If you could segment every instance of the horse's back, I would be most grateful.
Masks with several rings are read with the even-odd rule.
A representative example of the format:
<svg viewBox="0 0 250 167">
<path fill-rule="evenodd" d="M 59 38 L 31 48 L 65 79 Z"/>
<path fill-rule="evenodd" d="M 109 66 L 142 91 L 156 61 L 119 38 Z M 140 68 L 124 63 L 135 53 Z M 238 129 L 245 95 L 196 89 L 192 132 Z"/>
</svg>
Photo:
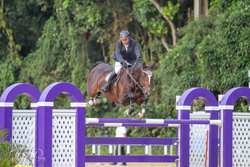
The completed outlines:
<svg viewBox="0 0 250 167">
<path fill-rule="evenodd" d="M 90 72 L 88 78 L 94 78 L 99 75 L 100 75 L 104 72 L 110 72 L 115 68 L 111 66 L 102 62 L 99 62 L 95 64 L 90 70 Z"/>
<path fill-rule="evenodd" d="M 91 97 L 93 96 L 91 95 L 97 92 L 100 92 L 100 87 L 102 86 L 106 83 L 105 78 L 114 68 L 111 66 L 102 62 L 98 62 L 94 65 L 93 65 L 88 76 L 87 81 L 87 92 L 90 98 Z"/>
</svg>

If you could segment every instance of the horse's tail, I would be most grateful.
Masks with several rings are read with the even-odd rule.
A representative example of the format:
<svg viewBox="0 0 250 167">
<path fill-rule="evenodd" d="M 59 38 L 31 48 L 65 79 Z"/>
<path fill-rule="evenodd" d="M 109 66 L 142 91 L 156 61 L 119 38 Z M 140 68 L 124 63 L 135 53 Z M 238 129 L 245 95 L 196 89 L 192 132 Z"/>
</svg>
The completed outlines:
<svg viewBox="0 0 250 167">
<path fill-rule="evenodd" d="M 90 68 L 89 73 L 90 73 L 92 69 L 96 67 L 97 65 L 102 64 L 106 64 L 103 62 L 99 61 L 97 62 Z"/>
</svg>

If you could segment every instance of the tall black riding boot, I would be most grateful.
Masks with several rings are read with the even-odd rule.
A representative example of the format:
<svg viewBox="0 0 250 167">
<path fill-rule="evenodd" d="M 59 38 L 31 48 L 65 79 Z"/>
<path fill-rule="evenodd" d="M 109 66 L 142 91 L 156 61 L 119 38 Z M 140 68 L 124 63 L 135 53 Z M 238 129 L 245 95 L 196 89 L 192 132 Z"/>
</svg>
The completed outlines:
<svg viewBox="0 0 250 167">
<path fill-rule="evenodd" d="M 111 81 L 115 78 L 117 74 L 116 75 L 115 70 L 113 70 L 109 77 L 109 78 L 106 84 L 101 88 L 103 92 L 107 93 L 109 89 L 109 87 L 111 83 Z"/>
</svg>

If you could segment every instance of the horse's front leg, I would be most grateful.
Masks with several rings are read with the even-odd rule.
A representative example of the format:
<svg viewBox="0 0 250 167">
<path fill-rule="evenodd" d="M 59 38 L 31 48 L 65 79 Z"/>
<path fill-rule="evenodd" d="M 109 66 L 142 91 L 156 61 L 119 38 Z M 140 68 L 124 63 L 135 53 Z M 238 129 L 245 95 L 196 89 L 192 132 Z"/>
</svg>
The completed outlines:
<svg viewBox="0 0 250 167">
<path fill-rule="evenodd" d="M 130 102 L 130 106 L 129 109 L 127 109 L 124 113 L 124 117 L 129 117 L 134 111 L 134 106 L 135 96 L 133 92 L 127 92 L 125 96 L 125 98 L 123 98 L 123 101 L 127 101 L 129 98 Z"/>
<path fill-rule="evenodd" d="M 144 114 L 146 111 L 146 109 L 147 103 L 149 99 L 144 96 L 141 98 L 141 99 L 143 103 L 143 105 L 140 111 L 136 116 L 137 121 L 138 120 L 141 120 L 142 119 Z"/>
</svg>

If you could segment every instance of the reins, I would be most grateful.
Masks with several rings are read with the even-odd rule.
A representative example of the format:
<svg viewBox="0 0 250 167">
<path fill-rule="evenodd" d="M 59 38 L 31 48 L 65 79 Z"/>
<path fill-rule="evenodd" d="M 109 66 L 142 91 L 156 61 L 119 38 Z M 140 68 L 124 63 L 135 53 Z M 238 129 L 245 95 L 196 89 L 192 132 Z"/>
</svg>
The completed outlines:
<svg viewBox="0 0 250 167">
<path fill-rule="evenodd" d="M 129 70 L 124 68 L 126 72 L 131 78 L 135 83 L 142 91 L 145 96 L 146 96 L 145 93 L 146 93 L 144 88 L 141 87 L 139 83 L 135 80 L 129 72 Z M 139 58 L 138 57 L 136 63 L 134 63 L 134 65 L 130 68 L 132 68 L 131 71 L 132 71 L 134 66 L 138 63 Z"/>
<path fill-rule="evenodd" d="M 135 83 L 142 91 L 145 96 L 145 89 L 141 87 L 137 81 L 135 81 L 135 80 L 130 74 L 126 68 L 125 70 L 126 72 L 131 78 Z"/>
<path fill-rule="evenodd" d="M 139 60 L 139 58 L 137 58 L 137 60 L 131 68 L 130 72 L 127 67 L 127 69 L 125 68 L 123 68 L 126 72 L 131 78 L 134 82 L 142 91 L 142 92 L 144 95 L 145 97 L 146 95 L 146 93 L 144 88 L 140 86 L 140 85 L 133 77 L 133 76 L 129 73 L 133 71 L 133 69 L 138 62 Z M 122 103 L 119 97 L 117 83 L 116 81 L 114 85 L 115 86 L 114 91 L 117 97 L 117 98 L 121 105 Z M 150 87 L 153 85 L 147 84 L 143 84 L 143 86 L 145 85 L 149 85 Z M 120 77 L 118 78 L 122 77 L 123 71 L 122 70 Z M 134 93 L 134 95 L 137 90 L 137 86 L 136 88 Z"/>
</svg>

